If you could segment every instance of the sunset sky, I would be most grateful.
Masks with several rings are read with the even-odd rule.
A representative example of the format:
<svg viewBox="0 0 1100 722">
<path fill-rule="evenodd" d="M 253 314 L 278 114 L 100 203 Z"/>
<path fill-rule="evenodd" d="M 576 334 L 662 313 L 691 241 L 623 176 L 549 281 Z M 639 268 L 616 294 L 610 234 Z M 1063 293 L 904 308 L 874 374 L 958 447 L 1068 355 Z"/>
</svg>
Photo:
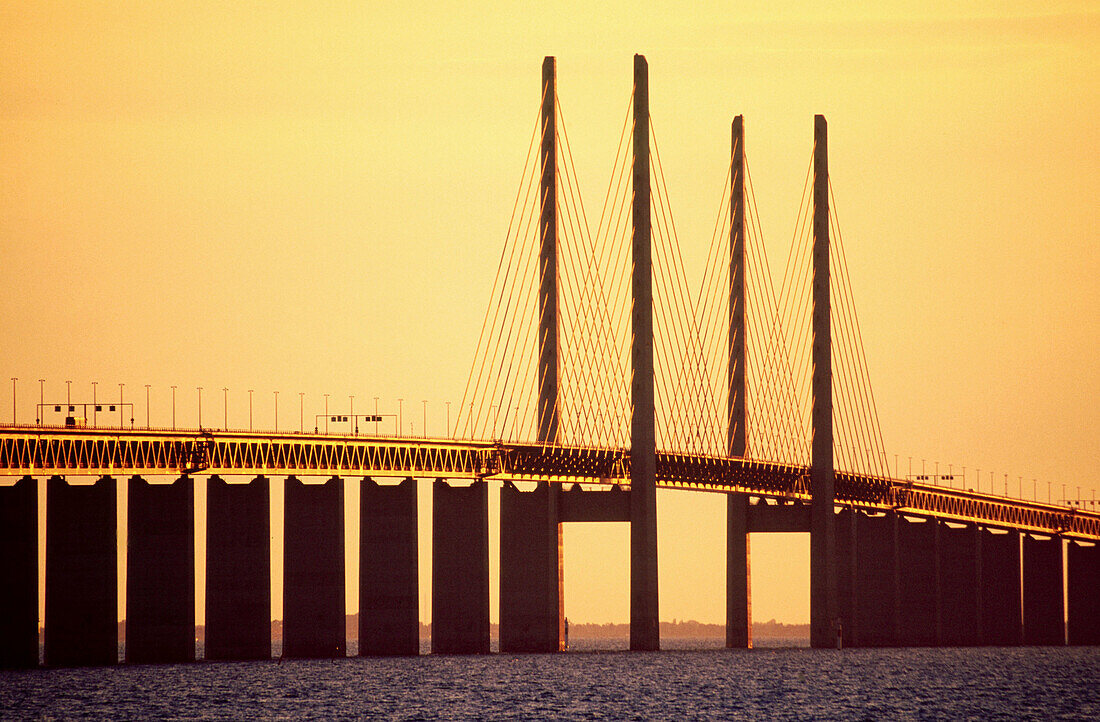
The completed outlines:
<svg viewBox="0 0 1100 722">
<path fill-rule="evenodd" d="M 149 383 L 153 426 L 170 424 L 170 385 L 177 385 L 178 423 L 194 426 L 199 385 L 205 425 L 222 423 L 222 388 L 229 388 L 229 426 L 247 427 L 249 389 L 253 389 L 256 428 L 273 426 L 273 391 L 280 391 L 280 427 L 298 426 L 298 392 L 305 392 L 306 420 L 330 404 L 395 412 L 399 397 L 418 435 L 426 399 L 429 435 L 444 435 L 445 403 L 461 401 L 538 107 L 542 58 L 558 58 L 558 92 L 588 208 L 601 204 L 630 92 L 633 53 L 647 55 L 652 116 L 689 277 L 699 276 L 729 160 L 729 121 L 743 113 L 756 197 L 773 267 L 790 244 L 818 112 L 829 119 L 831 177 L 888 457 L 984 470 L 1031 487 L 1090 498 L 1100 486 L 1100 10 L 1089 2 L 885 2 L 855 10 L 846 3 L 606 3 L 517 3 L 85 2 L 7 3 L 0 7 L 0 287 L 0 421 L 10 422 L 14 376 L 18 421 L 32 421 L 41 377 L 48 401 L 63 400 L 68 379 L 76 401 L 90 401 L 93 380 L 101 395 L 116 399 L 120 382 L 142 425 Z M 717 496 L 664 491 L 658 496 L 661 619 L 724 620 L 724 502 Z M 575 621 L 626 622 L 629 616 L 626 525 L 566 526 L 566 614 Z M 756 619 L 808 622 L 808 537 L 753 536 L 753 604 Z M 422 621 L 428 621 L 428 561 L 422 553 Z M 427 493 L 421 495 L 421 549 L 429 548 Z"/>
</svg>

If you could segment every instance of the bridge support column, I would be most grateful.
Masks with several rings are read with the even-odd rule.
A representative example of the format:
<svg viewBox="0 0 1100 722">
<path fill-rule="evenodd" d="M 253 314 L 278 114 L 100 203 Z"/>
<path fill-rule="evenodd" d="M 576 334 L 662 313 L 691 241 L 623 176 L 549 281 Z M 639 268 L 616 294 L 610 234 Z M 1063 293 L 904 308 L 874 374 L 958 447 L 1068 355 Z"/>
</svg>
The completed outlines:
<svg viewBox="0 0 1100 722">
<path fill-rule="evenodd" d="M 1023 624 L 1021 560 L 1021 534 L 1015 530 L 999 534 L 985 528 L 980 535 L 981 555 L 982 641 L 984 645 L 1001 646 L 1013 646 L 1021 644 Z"/>
<path fill-rule="evenodd" d="M 1040 539 L 1025 534 L 1023 538 L 1023 620 L 1024 626 L 1023 643 L 1029 645 L 1064 645 L 1066 641 L 1065 605 L 1063 573 L 1064 563 L 1064 544 L 1062 539 L 1057 537 Z"/>
<path fill-rule="evenodd" d="M 939 543 L 938 524 L 935 520 L 911 521 L 899 516 L 897 523 L 898 530 L 899 618 L 897 645 L 902 646 L 935 646 L 938 642 L 940 634 Z"/>
<path fill-rule="evenodd" d="M 489 599 L 488 504 L 487 483 L 476 482 L 468 486 L 452 486 L 441 479 L 433 484 L 433 531 L 432 652 L 444 654 L 484 654 L 490 652 Z"/>
<path fill-rule="evenodd" d="M 660 648 L 659 633 L 654 382 L 653 349 L 649 136 L 648 65 L 644 56 L 634 55 L 633 197 L 632 274 L 632 373 L 631 398 L 633 407 L 631 425 L 631 596 L 630 649 L 635 650 L 656 650 Z"/>
<path fill-rule="evenodd" d="M 564 637 L 562 558 L 562 533 L 558 515 L 558 488 L 541 481 L 534 491 L 520 492 L 512 483 L 506 482 L 501 490 L 500 507 L 500 652 L 555 652 L 563 649 Z"/>
<path fill-rule="evenodd" d="M 359 655 L 419 655 L 419 601 L 416 479 L 408 478 L 395 485 L 380 485 L 372 479 L 366 478 L 361 481 L 360 512 Z"/>
<path fill-rule="evenodd" d="M 11 486 L 0 486 L 0 588 L 4 590 L 0 595 L 0 668 L 32 668 L 38 666 L 38 481 L 26 475 Z"/>
<path fill-rule="evenodd" d="M 875 647 L 896 646 L 898 638 L 899 608 L 899 584 L 897 562 L 897 516 L 890 511 L 882 516 L 858 515 L 856 529 L 856 568 L 853 577 L 857 602 L 854 645 Z"/>
<path fill-rule="evenodd" d="M 215 475 L 207 482 L 207 555 L 206 578 L 205 658 L 209 660 L 271 659 L 270 496 L 269 479 L 260 476 L 245 484 L 230 484 Z"/>
<path fill-rule="evenodd" d="M 283 655 L 289 657 L 312 658 L 342 657 L 346 655 L 344 541 L 344 508 L 343 479 L 334 477 L 322 484 L 305 485 L 295 477 L 287 477 L 285 484 L 284 580 L 284 606 Z"/>
<path fill-rule="evenodd" d="M 810 477 L 811 491 L 811 539 L 810 587 L 811 647 L 834 647 L 838 617 L 835 537 L 832 397 L 830 296 L 830 282 L 827 126 L 824 116 L 815 114 L 814 125 L 813 246 L 812 315 L 812 441 Z"/>
<path fill-rule="evenodd" d="M 1100 645 L 1100 544 L 1085 546 L 1072 541 L 1068 546 L 1067 581 L 1068 601 L 1068 643 L 1075 645 Z"/>
<path fill-rule="evenodd" d="M 53 666 L 106 665 L 118 662 L 117 536 L 116 523 L 117 486 L 115 478 L 104 476 L 91 485 L 70 486 L 62 477 L 54 476 L 47 481 L 46 570 L 45 591 L 45 664 Z"/>
<path fill-rule="evenodd" d="M 175 663 L 193 661 L 195 657 L 195 578 L 194 542 L 194 497 L 193 478 L 184 476 L 169 484 L 151 484 L 142 477 L 134 476 L 128 481 L 128 513 L 126 635 L 125 659 L 130 663 Z"/>
<path fill-rule="evenodd" d="M 727 507 L 726 626 L 726 648 L 752 648 L 750 562 L 750 548 L 748 524 L 749 508 L 749 496 L 745 494 L 727 494 Z"/>
<path fill-rule="evenodd" d="M 937 644 L 944 646 L 972 646 L 981 642 L 981 532 L 975 524 L 959 528 L 941 524 L 939 531 L 939 550 L 941 633 Z"/>
<path fill-rule="evenodd" d="M 857 600 L 856 594 L 855 573 L 857 565 L 856 521 L 859 515 L 850 508 L 844 508 L 837 516 L 835 522 L 837 566 L 838 614 L 841 626 L 842 644 L 844 648 L 856 646 L 857 632 L 856 606 Z"/>
</svg>

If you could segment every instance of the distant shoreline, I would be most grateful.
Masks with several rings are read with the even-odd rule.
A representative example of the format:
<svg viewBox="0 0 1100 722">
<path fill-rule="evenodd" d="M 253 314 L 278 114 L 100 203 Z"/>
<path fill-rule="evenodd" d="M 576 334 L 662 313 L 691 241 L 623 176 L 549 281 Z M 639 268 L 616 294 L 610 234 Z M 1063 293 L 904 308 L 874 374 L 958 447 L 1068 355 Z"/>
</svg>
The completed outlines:
<svg viewBox="0 0 1100 722">
<path fill-rule="evenodd" d="M 721 624 L 703 623 L 692 620 L 675 620 L 660 623 L 660 634 L 663 639 L 692 639 L 725 638 L 725 626 Z M 569 621 L 569 635 L 571 639 L 621 639 L 629 637 L 630 626 L 626 623 L 581 623 Z M 753 622 L 752 631 L 754 637 L 776 639 L 809 639 L 809 624 L 786 624 L 773 619 L 766 622 Z M 346 618 L 346 631 L 349 639 L 358 638 L 358 614 L 348 614 Z M 274 620 L 271 625 L 273 641 L 282 640 L 282 620 Z M 427 640 L 431 635 L 431 625 L 421 622 L 420 627 L 420 637 Z M 118 623 L 118 642 L 124 643 L 126 623 L 124 619 Z M 205 627 L 197 624 L 195 633 L 197 641 L 205 642 Z M 490 626 L 490 638 L 499 638 L 499 625 L 495 623 Z M 40 641 L 43 632 L 40 627 Z"/>
</svg>

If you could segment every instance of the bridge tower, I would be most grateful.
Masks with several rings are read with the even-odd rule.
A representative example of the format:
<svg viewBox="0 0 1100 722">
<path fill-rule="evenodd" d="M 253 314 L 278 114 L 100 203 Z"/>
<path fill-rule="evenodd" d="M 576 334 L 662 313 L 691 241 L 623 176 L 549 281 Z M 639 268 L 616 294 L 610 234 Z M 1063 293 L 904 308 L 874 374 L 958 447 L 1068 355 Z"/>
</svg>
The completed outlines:
<svg viewBox="0 0 1100 722">
<path fill-rule="evenodd" d="M 733 119 L 731 132 L 732 172 L 731 176 L 730 283 L 729 292 L 728 373 L 728 427 L 727 452 L 730 457 L 743 457 L 747 451 L 746 425 L 747 421 L 746 393 L 745 254 L 744 175 L 744 132 L 743 115 Z M 727 593 L 726 646 L 732 648 L 748 648 L 752 647 L 751 624 L 750 552 L 748 530 L 749 499 L 748 494 L 727 494 Z"/>
<path fill-rule="evenodd" d="M 832 406 L 829 235 L 827 124 L 824 115 L 815 115 L 814 132 L 813 238 L 812 323 L 812 438 L 810 477 L 811 495 L 810 567 L 811 647 L 834 647 L 838 612 L 836 542 L 835 535 Z"/>
<path fill-rule="evenodd" d="M 659 650 L 655 427 L 652 292 L 649 137 L 648 68 L 645 56 L 634 55 L 633 141 L 632 330 L 632 371 L 631 394 L 632 406 L 630 463 L 631 471 L 630 517 L 631 521 L 631 613 L 630 646 L 632 650 Z"/>
</svg>

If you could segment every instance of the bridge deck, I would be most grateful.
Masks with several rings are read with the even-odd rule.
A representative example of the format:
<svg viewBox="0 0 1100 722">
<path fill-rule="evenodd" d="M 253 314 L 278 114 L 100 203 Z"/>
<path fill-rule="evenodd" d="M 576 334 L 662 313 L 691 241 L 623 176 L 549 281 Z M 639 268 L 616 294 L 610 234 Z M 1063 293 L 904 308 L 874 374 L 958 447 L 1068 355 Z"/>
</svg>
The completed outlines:
<svg viewBox="0 0 1100 722">
<path fill-rule="evenodd" d="M 137 430 L 0 426 L 0 476 L 71 475 L 153 475 L 201 473 L 228 475 L 278 474 L 395 477 L 411 476 L 618 485 L 629 485 L 630 461 L 627 449 L 551 446 L 484 441 L 333 435 L 285 432 L 265 433 L 176 430 Z M 893 509 L 905 513 L 1100 541 L 1100 513 L 912 482 L 836 472 L 836 503 L 871 510 Z M 808 467 L 743 458 L 713 457 L 657 452 L 658 486 L 716 492 L 741 492 L 788 501 L 809 501 Z"/>
</svg>

